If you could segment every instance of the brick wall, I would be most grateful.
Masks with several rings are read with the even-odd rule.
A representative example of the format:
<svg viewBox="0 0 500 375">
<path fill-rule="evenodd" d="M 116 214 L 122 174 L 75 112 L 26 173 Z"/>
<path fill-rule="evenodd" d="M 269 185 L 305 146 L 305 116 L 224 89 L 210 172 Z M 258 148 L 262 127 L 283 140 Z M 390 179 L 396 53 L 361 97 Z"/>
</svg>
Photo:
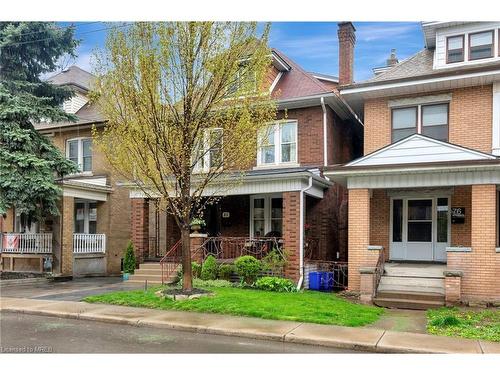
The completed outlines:
<svg viewBox="0 0 500 375">
<path fill-rule="evenodd" d="M 471 215 L 471 242 L 472 252 L 449 252 L 447 255 L 447 267 L 451 270 L 458 270 L 463 271 L 462 284 L 462 299 L 466 301 L 471 300 L 496 300 L 500 299 L 500 284 L 497 277 L 500 273 L 500 254 L 495 252 L 496 240 L 496 185 L 473 185 L 471 189 L 471 200 L 472 204 Z"/>
<path fill-rule="evenodd" d="M 287 192 L 283 194 L 283 236 L 285 240 L 285 248 L 288 253 L 288 260 L 285 272 L 285 276 L 295 281 L 298 281 L 299 277 L 300 254 L 299 256 L 300 237 L 299 233 L 300 229 L 300 192 Z"/>
<path fill-rule="evenodd" d="M 74 197 L 63 197 L 62 206 L 62 223 L 63 227 L 61 233 L 61 260 L 60 258 L 61 266 L 61 274 L 65 276 L 72 276 L 73 272 L 73 233 L 74 227 L 73 223 L 74 217 Z"/>
<path fill-rule="evenodd" d="M 366 266 L 375 266 L 378 258 L 378 252 L 374 251 L 368 251 L 367 248 L 370 243 L 370 210 L 371 206 L 370 201 L 370 193 L 369 189 L 350 189 L 349 193 L 348 232 L 348 244 L 349 248 L 348 271 L 349 275 L 348 286 L 349 290 L 360 291 L 360 277 L 359 268 Z"/>
<path fill-rule="evenodd" d="M 492 85 L 487 85 L 450 90 L 452 97 L 449 112 L 449 141 L 462 146 L 479 150 L 485 152 L 491 153 L 492 141 Z M 387 105 L 389 99 L 403 98 L 403 95 L 398 97 L 370 99 L 365 102 L 364 110 L 365 116 L 364 153 L 368 154 L 391 143 L 391 110 Z M 427 94 L 420 94 L 406 97 L 424 96 Z"/>
<path fill-rule="evenodd" d="M 380 189 L 372 190 L 372 197 L 370 203 L 370 245 L 383 246 L 386 259 L 389 259 L 389 244 L 390 222 L 390 199 L 387 195 L 385 190 Z"/>
<path fill-rule="evenodd" d="M 451 246 L 462 246 L 471 247 L 471 186 L 458 186 L 454 188 L 454 192 L 451 198 L 451 207 L 465 207 L 465 222 L 462 224 L 451 224 Z"/>
</svg>

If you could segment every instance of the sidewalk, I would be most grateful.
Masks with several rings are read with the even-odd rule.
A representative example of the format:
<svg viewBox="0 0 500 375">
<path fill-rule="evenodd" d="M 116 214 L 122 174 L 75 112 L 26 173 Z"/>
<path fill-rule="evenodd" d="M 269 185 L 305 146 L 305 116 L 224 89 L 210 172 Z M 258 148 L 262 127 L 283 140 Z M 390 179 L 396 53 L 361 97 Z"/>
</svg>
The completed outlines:
<svg viewBox="0 0 500 375">
<path fill-rule="evenodd" d="M 184 330 L 201 333 L 206 333 L 290 342 L 383 353 L 483 353 L 487 354 L 500 353 L 500 344 L 479 340 L 462 339 L 414 333 L 398 332 L 373 328 L 355 328 L 270 320 L 214 314 L 209 314 L 179 311 L 166 311 L 120 306 L 93 304 L 81 302 L 40 300 L 0 297 L 0 311 L 14 312 L 117 323 Z"/>
</svg>

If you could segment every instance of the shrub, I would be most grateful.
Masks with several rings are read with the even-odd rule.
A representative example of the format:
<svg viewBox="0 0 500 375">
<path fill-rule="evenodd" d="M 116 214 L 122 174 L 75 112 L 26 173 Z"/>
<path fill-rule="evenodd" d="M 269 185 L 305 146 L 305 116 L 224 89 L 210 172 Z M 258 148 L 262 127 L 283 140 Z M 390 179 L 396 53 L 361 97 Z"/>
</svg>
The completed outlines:
<svg viewBox="0 0 500 375">
<path fill-rule="evenodd" d="M 290 280 L 285 278 L 277 277 L 266 276 L 261 278 L 256 281 L 255 286 L 258 289 L 269 291 L 280 292 L 296 292 L 297 290 L 296 285 Z"/>
<path fill-rule="evenodd" d="M 460 324 L 460 320 L 456 317 L 452 315 L 447 315 L 449 316 L 440 316 L 433 319 L 430 323 L 432 326 L 439 327 L 444 327 L 455 326 Z"/>
<path fill-rule="evenodd" d="M 192 277 L 195 278 L 200 278 L 201 276 L 202 265 L 198 263 L 193 261 L 192 264 Z"/>
<path fill-rule="evenodd" d="M 133 245 L 131 241 L 129 241 L 126 249 L 125 252 L 123 264 L 123 272 L 125 273 L 129 273 L 133 274 L 135 270 L 136 266 L 136 261 L 134 249 Z"/>
<path fill-rule="evenodd" d="M 246 283 L 247 285 L 251 285 L 254 283 L 262 269 L 262 263 L 254 257 L 247 255 L 248 256 L 243 256 L 236 259 L 235 264 L 236 270 L 242 282 Z"/>
<path fill-rule="evenodd" d="M 194 278 L 193 281 L 193 287 L 196 288 L 210 288 L 229 287 L 233 287 L 232 283 L 226 280 L 203 280 L 198 278 Z M 182 279 L 177 282 L 178 287 L 182 287 Z"/>
<path fill-rule="evenodd" d="M 219 266 L 218 273 L 218 278 L 224 280 L 230 280 L 232 274 L 234 270 L 234 266 L 233 266 L 229 264 L 223 264 Z"/>
<path fill-rule="evenodd" d="M 277 249 L 273 249 L 262 259 L 263 269 L 270 272 L 272 276 L 282 275 L 284 267 L 285 267 L 287 262 L 286 258 L 285 253 L 281 254 Z"/>
<path fill-rule="evenodd" d="M 201 279 L 206 280 L 215 280 L 217 277 L 217 263 L 215 257 L 211 255 L 209 255 L 205 260 L 202 265 L 201 270 Z"/>
</svg>

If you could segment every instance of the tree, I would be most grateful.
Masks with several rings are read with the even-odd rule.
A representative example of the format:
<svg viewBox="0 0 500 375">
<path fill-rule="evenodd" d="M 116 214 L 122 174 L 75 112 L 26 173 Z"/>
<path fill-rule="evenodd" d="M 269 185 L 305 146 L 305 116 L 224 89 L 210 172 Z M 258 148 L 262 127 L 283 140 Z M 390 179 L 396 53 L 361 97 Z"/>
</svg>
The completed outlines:
<svg viewBox="0 0 500 375">
<path fill-rule="evenodd" d="M 58 58 L 66 54 L 73 55 L 77 43 L 73 38 L 73 28 L 60 29 L 54 23 L 36 22 L 0 22 L 0 214 L 4 214 L 9 208 L 15 206 L 17 213 L 21 214 L 22 221 L 28 224 L 34 220 L 38 221 L 48 215 L 56 215 L 60 189 L 55 182 L 55 175 L 59 176 L 76 171 L 76 166 L 65 158 L 51 142 L 36 131 L 33 124 L 42 121 L 74 120 L 73 116 L 65 113 L 60 106 L 65 99 L 69 98 L 72 94 L 67 88 L 57 87 L 41 80 L 40 75 L 56 70 Z"/>
<path fill-rule="evenodd" d="M 149 197 L 159 199 L 161 207 L 172 213 L 181 232 L 183 276 L 183 290 L 191 290 L 190 221 L 199 216 L 204 208 L 241 180 L 243 170 L 254 162 L 258 140 L 257 134 L 276 116 L 276 103 L 271 99 L 266 76 L 271 62 L 271 53 L 267 46 L 268 26 L 259 34 L 256 23 L 170 22 L 166 23 L 137 23 L 126 29 L 116 29 L 109 32 L 105 48 L 96 55 L 97 84 L 94 97 L 109 122 L 102 133 L 94 132 L 97 147 L 103 151 L 111 165 L 126 178 L 132 181 Z"/>
</svg>

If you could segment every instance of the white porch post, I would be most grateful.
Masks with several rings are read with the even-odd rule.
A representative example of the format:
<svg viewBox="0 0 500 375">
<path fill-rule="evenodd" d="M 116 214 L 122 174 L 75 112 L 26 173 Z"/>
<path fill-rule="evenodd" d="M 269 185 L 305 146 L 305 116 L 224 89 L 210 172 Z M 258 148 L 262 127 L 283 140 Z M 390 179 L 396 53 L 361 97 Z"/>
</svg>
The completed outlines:
<svg viewBox="0 0 500 375">
<path fill-rule="evenodd" d="M 498 81 L 493 83 L 493 88 L 492 119 L 492 154 L 496 155 L 500 155 L 500 81 Z"/>
</svg>

